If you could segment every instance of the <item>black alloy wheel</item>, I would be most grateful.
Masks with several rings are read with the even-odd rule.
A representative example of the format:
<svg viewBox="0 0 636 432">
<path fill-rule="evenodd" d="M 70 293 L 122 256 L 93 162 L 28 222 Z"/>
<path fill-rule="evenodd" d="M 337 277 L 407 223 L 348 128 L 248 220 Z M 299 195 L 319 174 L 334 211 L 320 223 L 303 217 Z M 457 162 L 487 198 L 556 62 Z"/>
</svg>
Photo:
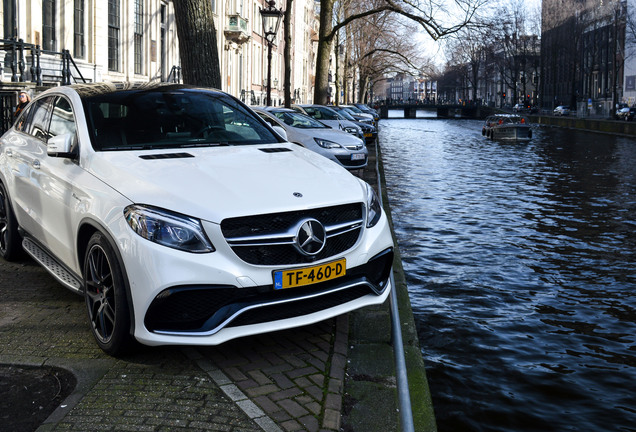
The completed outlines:
<svg viewBox="0 0 636 432">
<path fill-rule="evenodd" d="M 4 185 L 0 182 L 0 254 L 5 260 L 10 261 L 14 260 L 20 257 L 22 253 L 22 249 L 21 244 L 22 240 L 18 230 L 18 225 L 10 204 L 8 194 Z"/>
<path fill-rule="evenodd" d="M 126 353 L 132 345 L 132 338 L 130 334 L 130 318 L 125 283 L 120 264 L 112 247 L 102 233 L 96 232 L 89 240 L 85 257 L 83 271 L 85 299 L 87 311 L 93 334 L 100 348 L 108 354 L 113 355 L 118 355 Z"/>
</svg>

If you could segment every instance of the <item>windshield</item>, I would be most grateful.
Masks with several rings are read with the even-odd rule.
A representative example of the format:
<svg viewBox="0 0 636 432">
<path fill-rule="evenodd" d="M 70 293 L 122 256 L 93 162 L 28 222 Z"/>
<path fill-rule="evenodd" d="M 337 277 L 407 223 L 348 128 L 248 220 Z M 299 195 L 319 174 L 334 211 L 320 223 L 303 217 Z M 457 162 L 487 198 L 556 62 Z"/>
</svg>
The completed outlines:
<svg viewBox="0 0 636 432">
<path fill-rule="evenodd" d="M 317 120 L 342 120 L 342 117 L 338 113 L 331 109 L 324 107 L 303 107 L 307 114 Z"/>
<path fill-rule="evenodd" d="M 317 121 L 310 117 L 296 112 L 288 111 L 274 111 L 270 113 L 283 122 L 287 125 L 294 127 L 303 129 L 320 128 L 329 128 L 325 125 Z"/>
<path fill-rule="evenodd" d="M 363 112 L 358 108 L 354 106 L 347 106 L 346 108 L 353 112 L 357 114 L 362 114 Z"/>
<path fill-rule="evenodd" d="M 345 119 L 353 121 L 357 121 L 351 114 L 351 112 L 346 108 L 342 108 L 339 110 L 339 114 L 343 116 Z"/>
<path fill-rule="evenodd" d="M 143 91 L 125 91 L 89 96 L 83 99 L 85 112 L 93 146 L 98 151 L 102 151 L 222 145 L 242 145 L 271 143 L 279 141 L 267 127 L 236 100 L 225 94 L 197 89 L 169 90 L 155 89 Z"/>
</svg>

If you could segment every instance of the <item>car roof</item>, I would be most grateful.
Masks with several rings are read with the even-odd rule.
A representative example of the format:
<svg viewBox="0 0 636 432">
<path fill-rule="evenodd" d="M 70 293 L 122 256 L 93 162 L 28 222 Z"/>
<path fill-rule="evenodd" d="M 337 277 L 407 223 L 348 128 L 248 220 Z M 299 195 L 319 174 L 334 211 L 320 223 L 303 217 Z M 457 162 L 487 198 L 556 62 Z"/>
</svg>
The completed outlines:
<svg viewBox="0 0 636 432">
<path fill-rule="evenodd" d="M 197 89 L 222 93 L 216 89 L 199 87 L 183 84 L 159 82 L 99 82 L 97 83 L 86 83 L 69 85 L 64 87 L 74 90 L 81 98 L 96 96 L 123 91 L 142 91 L 161 90 L 168 91 L 190 89 Z"/>
</svg>

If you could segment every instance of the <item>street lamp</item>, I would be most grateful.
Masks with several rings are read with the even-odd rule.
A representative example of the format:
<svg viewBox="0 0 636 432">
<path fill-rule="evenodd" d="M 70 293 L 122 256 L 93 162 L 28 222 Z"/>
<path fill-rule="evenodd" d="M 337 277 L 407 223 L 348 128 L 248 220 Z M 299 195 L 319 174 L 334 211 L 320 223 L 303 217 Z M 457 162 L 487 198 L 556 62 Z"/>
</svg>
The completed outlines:
<svg viewBox="0 0 636 432">
<path fill-rule="evenodd" d="M 276 9 L 274 0 L 270 0 L 267 7 L 264 9 L 258 8 L 261 15 L 263 32 L 268 46 L 268 60 L 267 83 L 267 94 L 266 105 L 271 106 L 271 71 L 272 47 L 284 12 L 282 10 Z"/>
</svg>

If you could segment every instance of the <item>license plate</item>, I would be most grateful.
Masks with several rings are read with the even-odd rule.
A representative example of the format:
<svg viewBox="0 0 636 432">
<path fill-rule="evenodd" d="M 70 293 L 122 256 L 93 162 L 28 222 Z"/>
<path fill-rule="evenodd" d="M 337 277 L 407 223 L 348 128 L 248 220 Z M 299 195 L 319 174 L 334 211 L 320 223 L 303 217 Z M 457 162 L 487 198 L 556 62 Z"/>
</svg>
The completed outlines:
<svg viewBox="0 0 636 432">
<path fill-rule="evenodd" d="M 365 156 L 363 153 L 359 153 L 361 154 L 352 154 L 351 159 L 352 160 L 364 160 Z"/>
<path fill-rule="evenodd" d="M 331 280 L 344 276 L 346 273 L 346 259 L 342 259 L 321 265 L 290 270 L 274 271 L 274 289 L 283 289 L 292 288 L 314 284 Z"/>
<path fill-rule="evenodd" d="M 364 133 L 364 137 L 371 137 L 373 136 L 372 133 Z"/>
</svg>

